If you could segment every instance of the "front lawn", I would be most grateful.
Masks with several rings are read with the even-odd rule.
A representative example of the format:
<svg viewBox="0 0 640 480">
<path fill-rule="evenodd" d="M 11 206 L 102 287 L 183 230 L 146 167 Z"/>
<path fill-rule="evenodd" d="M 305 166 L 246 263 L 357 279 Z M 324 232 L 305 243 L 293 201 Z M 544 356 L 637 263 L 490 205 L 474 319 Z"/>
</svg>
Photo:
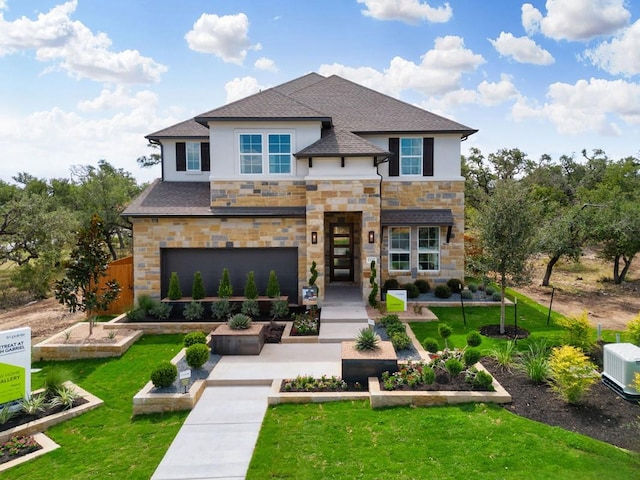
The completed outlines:
<svg viewBox="0 0 640 480">
<path fill-rule="evenodd" d="M 521 479 L 578 478 L 588 480 L 637 478 L 640 467 L 640 457 L 591 438 L 519 417 L 498 406 L 487 404 L 467 404 L 456 406 L 421 408 L 403 407 L 372 411 L 367 401 L 301 405 L 284 404 L 268 409 L 247 476 L 248 480 L 271 479 L 389 479 L 400 480 L 436 478 L 441 479 L 479 478 L 486 479 Z"/>
<path fill-rule="evenodd" d="M 151 371 L 159 361 L 171 359 L 182 347 L 182 335 L 144 336 L 119 359 L 101 359 L 64 362 L 43 362 L 32 365 L 45 369 L 60 366 L 67 368 L 72 372 L 74 382 L 105 401 L 104 405 L 49 430 L 46 434 L 62 447 L 53 452 L 14 468 L 7 473 L 12 479 L 47 480 L 70 479 L 149 479 L 187 416 L 188 412 L 150 415 L 132 418 L 132 397 L 147 383 Z M 37 374 L 32 382 L 35 389 L 42 384 L 42 374 Z"/>
</svg>

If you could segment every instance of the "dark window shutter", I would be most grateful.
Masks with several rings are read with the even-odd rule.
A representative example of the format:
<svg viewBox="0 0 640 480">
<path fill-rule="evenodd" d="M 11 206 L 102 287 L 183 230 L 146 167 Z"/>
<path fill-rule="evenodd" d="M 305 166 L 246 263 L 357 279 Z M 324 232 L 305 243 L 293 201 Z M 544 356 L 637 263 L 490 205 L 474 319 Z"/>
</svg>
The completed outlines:
<svg viewBox="0 0 640 480">
<path fill-rule="evenodd" d="M 201 171 L 210 171 L 210 145 L 208 142 L 205 142 L 201 143 Z"/>
<path fill-rule="evenodd" d="M 423 138 L 423 176 L 434 176 L 434 138 Z"/>
<path fill-rule="evenodd" d="M 176 142 L 176 171 L 186 171 L 186 146 L 185 142 Z"/>
<path fill-rule="evenodd" d="M 399 176 L 400 171 L 399 158 L 399 138 L 389 138 L 389 150 L 392 154 L 389 161 L 389 176 Z"/>
</svg>

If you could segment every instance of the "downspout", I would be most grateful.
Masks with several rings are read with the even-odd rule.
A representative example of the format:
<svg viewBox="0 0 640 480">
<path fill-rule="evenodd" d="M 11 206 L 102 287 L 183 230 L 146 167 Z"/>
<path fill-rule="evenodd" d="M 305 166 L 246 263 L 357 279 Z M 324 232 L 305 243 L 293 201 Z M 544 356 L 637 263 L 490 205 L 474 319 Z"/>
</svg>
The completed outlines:
<svg viewBox="0 0 640 480">
<path fill-rule="evenodd" d="M 379 161 L 374 157 L 375 164 L 376 168 L 376 173 L 379 177 L 379 202 L 380 222 L 379 233 L 378 238 L 380 243 L 379 256 L 380 264 L 381 262 L 382 255 L 383 237 L 383 228 L 381 220 L 382 204 L 382 187 L 383 177 L 379 170 L 379 164 L 386 163 L 390 160 L 388 156 Z M 380 283 L 382 271 L 381 265 L 376 265 L 379 273 L 379 281 Z"/>
</svg>

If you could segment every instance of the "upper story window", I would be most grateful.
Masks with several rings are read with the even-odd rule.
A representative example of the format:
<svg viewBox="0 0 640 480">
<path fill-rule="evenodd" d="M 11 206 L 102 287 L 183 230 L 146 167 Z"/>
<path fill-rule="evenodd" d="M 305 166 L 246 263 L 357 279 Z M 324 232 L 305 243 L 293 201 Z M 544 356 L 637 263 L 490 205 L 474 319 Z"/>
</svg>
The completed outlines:
<svg viewBox="0 0 640 480">
<path fill-rule="evenodd" d="M 422 175 L 422 138 L 400 138 L 400 165 L 401 175 Z"/>
<path fill-rule="evenodd" d="M 411 235 L 409 227 L 394 227 L 390 229 L 389 269 L 396 271 L 409 271 L 411 263 Z"/>
<path fill-rule="evenodd" d="M 290 174 L 292 170 L 292 135 L 287 133 L 279 134 L 271 133 L 263 135 L 259 133 L 239 134 L 240 170 L 240 174 L 261 174 L 265 171 L 270 174 Z"/>
<path fill-rule="evenodd" d="M 420 271 L 431 271 L 440 269 L 439 261 L 440 259 L 440 242 L 439 237 L 440 231 L 439 227 L 418 227 L 418 266 Z"/>
<path fill-rule="evenodd" d="M 201 171 L 201 148 L 199 142 L 186 142 L 186 171 Z"/>
</svg>

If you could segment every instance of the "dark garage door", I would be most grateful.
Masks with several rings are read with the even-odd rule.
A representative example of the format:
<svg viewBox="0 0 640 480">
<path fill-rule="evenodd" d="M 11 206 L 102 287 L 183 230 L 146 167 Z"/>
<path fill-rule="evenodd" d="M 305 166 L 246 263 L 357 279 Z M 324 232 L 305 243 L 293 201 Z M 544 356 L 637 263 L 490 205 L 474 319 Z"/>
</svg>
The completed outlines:
<svg viewBox="0 0 640 480">
<path fill-rule="evenodd" d="M 191 296 L 191 291 L 194 273 L 200 271 L 203 278 L 207 296 L 216 296 L 220 279 L 224 268 L 228 268 L 235 296 L 242 296 L 248 271 L 254 271 L 257 286 L 260 295 L 265 295 L 270 270 L 274 270 L 278 278 L 282 295 L 288 295 L 290 302 L 297 303 L 298 267 L 298 257 L 297 248 L 237 248 L 233 249 L 215 248 L 178 248 L 176 249 L 161 249 L 161 292 L 163 299 L 167 294 L 170 276 L 173 271 L 178 272 L 181 288 L 184 296 Z"/>
</svg>

